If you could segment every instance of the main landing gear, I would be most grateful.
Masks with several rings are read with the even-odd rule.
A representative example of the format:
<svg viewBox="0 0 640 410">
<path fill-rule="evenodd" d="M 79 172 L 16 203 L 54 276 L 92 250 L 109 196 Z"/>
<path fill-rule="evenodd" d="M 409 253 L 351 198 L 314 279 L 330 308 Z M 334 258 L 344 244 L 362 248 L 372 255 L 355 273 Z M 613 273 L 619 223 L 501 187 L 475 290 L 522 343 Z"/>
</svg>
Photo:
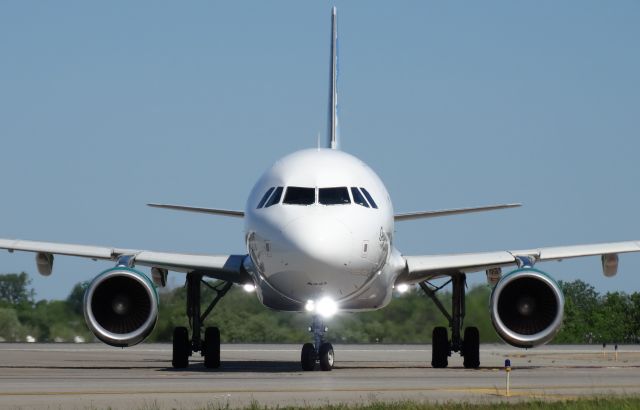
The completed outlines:
<svg viewBox="0 0 640 410">
<path fill-rule="evenodd" d="M 186 309 L 192 334 L 190 341 L 188 329 L 184 327 L 175 327 L 173 334 L 173 349 L 172 364 L 174 368 L 187 368 L 189 363 L 189 356 L 199 351 L 204 358 L 204 364 L 206 368 L 218 368 L 220 364 L 220 333 L 218 327 L 206 327 L 204 333 L 204 340 L 201 336 L 204 321 L 216 305 L 232 286 L 231 282 L 220 282 L 216 285 L 212 285 L 202 279 L 203 275 L 197 272 L 187 273 L 187 298 Z M 217 294 L 205 311 L 201 314 L 201 287 L 202 283 Z"/>
<path fill-rule="evenodd" d="M 432 346 L 432 359 L 431 363 L 434 368 L 446 368 L 448 364 L 448 357 L 454 352 L 459 352 L 464 359 L 463 364 L 465 368 L 476 368 L 480 367 L 479 354 L 479 330 L 475 327 L 467 327 L 462 338 L 461 336 L 465 311 L 465 297 L 466 275 L 462 273 L 457 273 L 451 276 L 451 280 L 438 288 L 425 281 L 419 284 L 427 296 L 431 298 L 439 309 L 448 320 L 451 331 L 451 340 L 448 339 L 447 329 L 443 327 L 435 327 L 433 331 Z M 452 307 L 451 315 L 437 298 L 435 294 L 450 282 L 452 286 Z"/>
<path fill-rule="evenodd" d="M 311 371 L 315 369 L 318 363 L 320 368 L 323 371 L 331 371 L 334 363 L 334 352 L 332 344 L 324 341 L 324 333 L 328 330 L 320 316 L 314 315 L 309 331 L 313 333 L 314 343 L 305 343 L 302 348 L 301 355 L 301 366 L 304 371 Z"/>
</svg>

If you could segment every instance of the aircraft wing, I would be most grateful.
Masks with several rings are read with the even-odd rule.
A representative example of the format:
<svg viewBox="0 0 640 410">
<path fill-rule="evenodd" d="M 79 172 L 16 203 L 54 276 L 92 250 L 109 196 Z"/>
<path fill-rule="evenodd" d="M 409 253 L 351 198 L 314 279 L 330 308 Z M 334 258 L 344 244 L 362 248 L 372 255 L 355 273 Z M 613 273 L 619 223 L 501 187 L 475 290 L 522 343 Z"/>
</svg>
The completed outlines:
<svg viewBox="0 0 640 410">
<path fill-rule="evenodd" d="M 396 283 L 414 283 L 439 277 L 448 276 L 452 273 L 457 272 L 468 273 L 509 266 L 518 264 L 518 259 L 530 257 L 533 262 L 554 261 L 560 261 L 565 259 L 588 256 L 607 255 L 614 255 L 619 253 L 640 252 L 640 241 L 627 241 L 608 243 L 538 248 L 523 250 L 452 254 L 438 255 L 404 256 L 406 267 L 396 280 Z"/>
<path fill-rule="evenodd" d="M 195 271 L 202 272 L 205 276 L 237 283 L 245 283 L 253 281 L 250 276 L 243 267 L 243 262 L 246 255 L 217 255 L 162 252 L 82 245 L 7 239 L 0 239 L 0 249 L 5 249 L 10 252 L 17 251 L 24 251 L 37 253 L 38 266 L 41 260 L 45 261 L 50 260 L 50 264 L 53 265 L 53 255 L 61 255 L 81 257 L 97 260 L 108 260 L 115 261 L 124 256 L 129 256 L 132 260 L 133 264 L 187 273 Z"/>
</svg>

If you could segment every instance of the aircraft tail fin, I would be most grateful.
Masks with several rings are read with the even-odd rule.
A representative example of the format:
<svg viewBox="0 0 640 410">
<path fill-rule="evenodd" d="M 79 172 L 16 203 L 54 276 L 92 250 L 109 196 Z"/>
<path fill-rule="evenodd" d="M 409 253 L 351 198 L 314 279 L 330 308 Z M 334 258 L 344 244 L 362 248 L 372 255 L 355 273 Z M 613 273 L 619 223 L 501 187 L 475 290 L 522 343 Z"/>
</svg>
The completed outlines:
<svg viewBox="0 0 640 410">
<path fill-rule="evenodd" d="M 330 78 L 329 108 L 328 129 L 328 148 L 335 149 L 339 149 L 339 137 L 338 114 L 337 88 L 338 72 L 338 50 L 337 17 L 337 10 L 334 5 L 331 12 L 331 55 Z"/>
</svg>

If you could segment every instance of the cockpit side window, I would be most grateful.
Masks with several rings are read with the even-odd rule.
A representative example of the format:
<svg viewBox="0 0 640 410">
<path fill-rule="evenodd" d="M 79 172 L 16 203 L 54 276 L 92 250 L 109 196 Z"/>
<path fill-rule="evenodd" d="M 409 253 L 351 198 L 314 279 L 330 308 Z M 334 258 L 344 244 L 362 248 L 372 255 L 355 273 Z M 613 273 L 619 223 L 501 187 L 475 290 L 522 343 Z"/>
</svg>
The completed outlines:
<svg viewBox="0 0 640 410">
<path fill-rule="evenodd" d="M 367 208 L 369 208 L 369 205 L 360 191 L 355 187 L 351 187 L 351 192 L 353 197 L 353 201 L 357 204 L 358 204 Z"/>
<path fill-rule="evenodd" d="M 270 188 L 269 188 L 260 201 L 257 207 L 258 209 L 263 207 L 269 197 L 274 190 L 276 188 L 272 187 Z"/>
<path fill-rule="evenodd" d="M 351 202 L 348 191 L 347 187 L 333 187 L 329 188 L 319 188 L 319 203 L 325 205 L 331 205 L 350 204 Z"/>
<path fill-rule="evenodd" d="M 369 193 L 365 188 L 361 187 L 360 189 L 367 199 L 372 208 L 378 209 L 377 208 L 379 207 L 377 205 L 370 194 Z"/>
<path fill-rule="evenodd" d="M 283 189 L 283 187 L 277 187 L 274 192 L 273 194 L 266 204 L 265 207 L 266 208 L 279 203 L 282 195 Z"/>
<path fill-rule="evenodd" d="M 297 187 L 289 186 L 287 189 L 283 202 L 284 204 L 301 205 L 310 205 L 315 203 L 315 188 Z"/>
</svg>

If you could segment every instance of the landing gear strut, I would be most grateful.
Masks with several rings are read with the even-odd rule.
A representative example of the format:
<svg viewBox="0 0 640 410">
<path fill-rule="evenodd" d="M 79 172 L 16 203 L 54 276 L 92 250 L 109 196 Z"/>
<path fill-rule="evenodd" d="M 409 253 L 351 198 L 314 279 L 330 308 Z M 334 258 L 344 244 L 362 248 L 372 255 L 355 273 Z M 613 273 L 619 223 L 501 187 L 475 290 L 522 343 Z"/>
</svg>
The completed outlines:
<svg viewBox="0 0 640 410">
<path fill-rule="evenodd" d="M 312 324 L 309 329 L 313 334 L 314 343 L 305 343 L 302 348 L 301 355 L 301 366 L 304 371 L 311 371 L 315 369 L 317 363 L 319 363 L 321 371 L 331 371 L 334 363 L 334 351 L 331 343 L 324 342 L 324 335 L 327 330 L 321 317 L 317 315 L 313 316 Z"/>
<path fill-rule="evenodd" d="M 174 368 L 188 368 L 189 356 L 199 351 L 204 358 L 204 365 L 208 368 L 218 368 L 220 364 L 220 333 L 218 327 L 207 327 L 204 331 L 204 341 L 201 336 L 204 321 L 216 305 L 228 291 L 233 283 L 223 281 L 213 285 L 203 280 L 203 274 L 196 272 L 187 273 L 186 287 L 187 291 L 186 311 L 191 329 L 191 340 L 189 340 L 189 333 L 187 327 L 175 327 L 173 335 L 173 349 L 172 364 Z M 202 283 L 217 294 L 205 311 L 201 314 L 201 287 Z"/>
<path fill-rule="evenodd" d="M 437 327 L 433 329 L 432 348 L 432 367 L 437 368 L 446 368 L 448 364 L 448 357 L 454 352 L 459 352 L 464 359 L 463 363 L 465 368 L 478 368 L 480 364 L 479 357 L 479 330 L 475 327 L 468 327 L 464 330 L 464 334 L 462 338 L 462 331 L 465 312 L 465 297 L 466 277 L 465 273 L 457 273 L 451 276 L 451 280 L 440 287 L 436 287 L 424 281 L 419 284 L 427 296 L 431 298 L 437 307 L 448 320 L 451 331 L 451 341 L 448 337 L 446 327 Z M 452 286 L 452 307 L 451 315 L 437 298 L 435 294 L 450 282 Z"/>
</svg>

